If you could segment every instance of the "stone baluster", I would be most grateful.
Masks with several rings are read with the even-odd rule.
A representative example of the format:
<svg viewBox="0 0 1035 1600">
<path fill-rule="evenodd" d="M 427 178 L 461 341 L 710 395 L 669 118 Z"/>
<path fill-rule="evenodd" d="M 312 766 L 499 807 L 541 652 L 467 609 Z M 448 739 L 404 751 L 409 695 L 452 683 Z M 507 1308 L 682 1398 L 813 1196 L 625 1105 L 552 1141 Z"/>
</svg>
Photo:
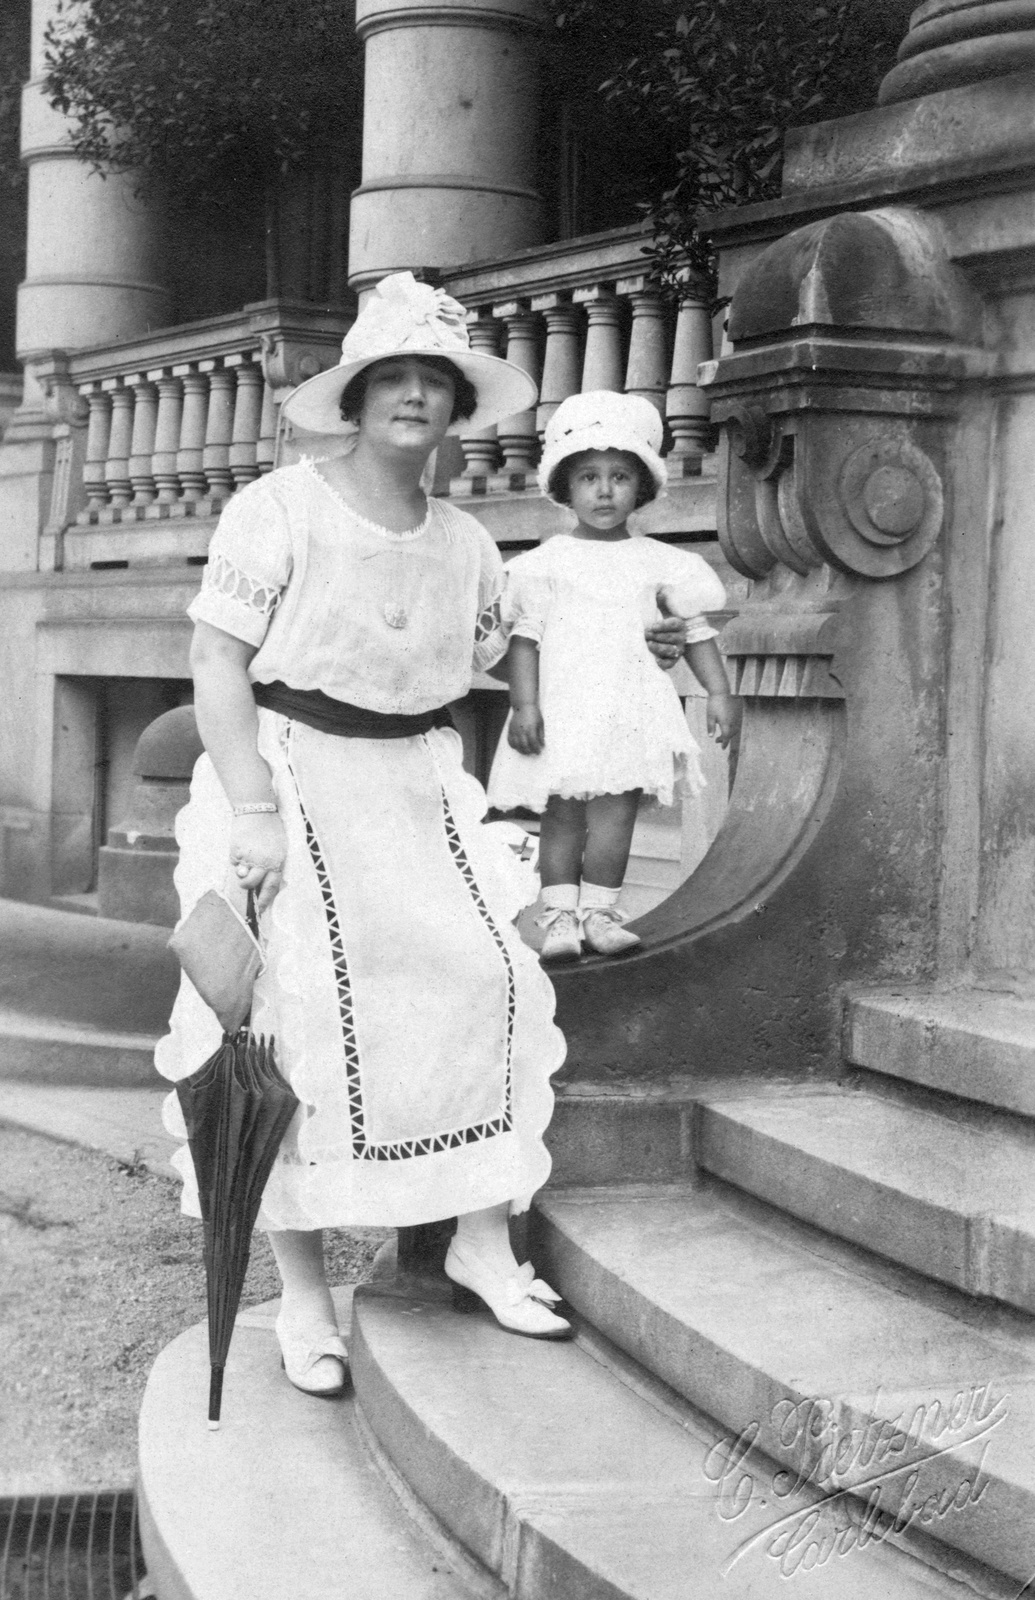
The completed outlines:
<svg viewBox="0 0 1035 1600">
<path fill-rule="evenodd" d="M 667 317 L 665 303 L 660 293 L 644 277 L 638 277 L 617 282 L 617 293 L 628 297 L 632 307 L 632 324 L 625 382 L 626 392 L 640 395 L 649 400 L 663 413 L 669 373 Z"/>
<path fill-rule="evenodd" d="M 182 416 L 179 448 L 177 454 L 177 471 L 182 488 L 182 500 L 187 503 L 198 502 L 205 492 L 206 480 L 203 464 L 203 451 L 205 442 L 209 387 L 207 376 L 194 364 L 173 367 L 173 375 L 182 380 L 183 390 Z"/>
<path fill-rule="evenodd" d="M 622 349 L 622 304 L 612 290 L 601 285 L 584 289 L 575 289 L 573 300 L 586 306 L 587 326 L 581 385 L 582 392 L 601 390 L 622 391 L 624 368 Z"/>
<path fill-rule="evenodd" d="M 228 454 L 228 462 L 234 489 L 239 489 L 259 476 L 260 469 L 257 460 L 257 448 L 261 429 L 264 381 L 261 366 L 251 351 L 229 355 L 225 359 L 225 366 L 236 370 L 236 390 L 231 441 Z"/>
<path fill-rule="evenodd" d="M 180 445 L 183 410 L 183 382 L 168 369 L 161 368 L 147 373 L 148 378 L 157 385 L 158 407 L 152 470 L 157 490 L 157 504 L 161 506 L 173 504 L 179 499 L 181 488 L 177 464 L 177 455 Z"/>
<path fill-rule="evenodd" d="M 199 362 L 199 371 L 208 374 L 210 390 L 206 429 L 203 451 L 203 463 L 208 489 L 208 499 L 219 504 L 233 493 L 234 483 L 229 464 L 229 449 L 233 432 L 235 381 L 234 373 L 223 366 L 222 362 L 212 358 Z"/>
<path fill-rule="evenodd" d="M 451 485 L 451 493 L 483 493 L 490 476 L 494 471 L 499 458 L 497 430 L 494 424 L 489 428 L 460 433 L 460 443 L 465 463 L 462 476 Z M 468 331 L 472 350 L 491 356 L 498 355 L 499 325 L 489 312 L 475 312 L 468 317 Z"/>
<path fill-rule="evenodd" d="M 710 407 L 707 392 L 697 386 L 697 369 L 700 364 L 713 358 L 711 307 L 705 298 L 686 298 L 681 302 L 677 317 L 671 372 L 665 411 L 674 442 L 666 462 L 672 476 L 695 475 L 700 472 L 701 458 L 709 447 L 710 429 L 709 417 Z"/>
<path fill-rule="evenodd" d="M 102 385 L 111 395 L 112 412 L 105 475 L 109 496 L 109 507 L 112 512 L 119 512 L 131 503 L 133 487 L 129 475 L 129 459 L 132 441 L 134 398 L 133 390 L 126 386 L 122 378 L 102 379 Z"/>
<path fill-rule="evenodd" d="M 537 455 L 536 413 L 533 407 L 499 421 L 496 434 L 504 457 L 501 471 L 490 487 L 503 490 L 523 488 L 526 477 L 534 472 Z M 530 311 L 528 301 L 516 300 L 493 306 L 493 315 L 504 323 L 507 335 L 506 358 L 529 374 L 538 386 L 540 375 L 540 318 Z"/>
<path fill-rule="evenodd" d="M 581 376 L 579 339 L 581 312 L 569 299 L 559 294 L 549 294 L 532 298 L 532 309 L 543 313 L 546 326 L 546 343 L 539 404 L 536 415 L 537 432 L 542 436 L 550 418 L 563 400 L 579 391 Z"/>
<path fill-rule="evenodd" d="M 267 380 L 263 382 L 262 403 L 258 442 L 256 448 L 256 464 L 260 473 L 267 473 L 275 466 L 279 410 L 273 387 Z"/>
<path fill-rule="evenodd" d="M 134 376 L 131 382 L 134 398 L 133 427 L 128 470 L 134 492 L 132 503 L 135 507 L 145 507 L 155 500 L 157 491 L 153 470 L 153 458 L 156 434 L 158 401 L 158 391 L 143 372 Z"/>
<path fill-rule="evenodd" d="M 108 456 L 111 420 L 111 398 L 98 381 L 84 386 L 80 392 L 86 397 L 89 408 L 86 455 L 83 471 L 83 483 L 88 502 L 77 520 L 84 523 L 95 520 L 96 514 L 108 504 L 108 491 L 106 479 L 106 465 Z"/>
</svg>

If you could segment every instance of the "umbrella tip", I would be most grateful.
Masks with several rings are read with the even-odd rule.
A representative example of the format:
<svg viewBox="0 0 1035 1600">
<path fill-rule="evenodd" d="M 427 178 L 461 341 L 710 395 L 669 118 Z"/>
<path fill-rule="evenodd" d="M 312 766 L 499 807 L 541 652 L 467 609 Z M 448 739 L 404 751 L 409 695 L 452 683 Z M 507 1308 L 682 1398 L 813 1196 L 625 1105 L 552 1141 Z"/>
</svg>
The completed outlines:
<svg viewBox="0 0 1035 1600">
<path fill-rule="evenodd" d="M 209 1431 L 219 1431 L 220 1427 L 220 1422 L 217 1420 L 209 1420 L 207 1426 Z"/>
</svg>

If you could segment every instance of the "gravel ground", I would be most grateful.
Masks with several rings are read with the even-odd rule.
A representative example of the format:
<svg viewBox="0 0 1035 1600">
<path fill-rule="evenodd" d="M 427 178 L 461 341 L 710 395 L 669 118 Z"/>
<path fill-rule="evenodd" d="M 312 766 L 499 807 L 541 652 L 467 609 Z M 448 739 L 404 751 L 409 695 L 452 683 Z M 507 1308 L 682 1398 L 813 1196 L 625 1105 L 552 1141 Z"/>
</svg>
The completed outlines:
<svg viewBox="0 0 1035 1600">
<path fill-rule="evenodd" d="M 119 1488 L 132 1482 L 135 1471 L 137 1414 L 149 1370 L 159 1350 L 185 1328 L 206 1316 L 200 1223 L 179 1215 L 178 1185 L 137 1166 L 12 1128 L 0 1129 L 0 1494 Z M 389 1230 L 337 1230 L 327 1235 L 329 1277 L 334 1286 L 362 1278 Z M 241 1305 L 260 1303 L 277 1295 L 280 1283 L 265 1236 L 256 1234 Z"/>
</svg>

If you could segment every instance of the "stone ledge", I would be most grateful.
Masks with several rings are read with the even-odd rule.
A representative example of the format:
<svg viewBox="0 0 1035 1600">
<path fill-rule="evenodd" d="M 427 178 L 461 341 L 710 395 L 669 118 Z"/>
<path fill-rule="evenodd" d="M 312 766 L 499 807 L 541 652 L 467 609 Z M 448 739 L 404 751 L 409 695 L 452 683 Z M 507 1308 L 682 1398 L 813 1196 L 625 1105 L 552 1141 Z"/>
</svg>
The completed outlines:
<svg viewBox="0 0 1035 1600">
<path fill-rule="evenodd" d="M 815 1226 L 973 1296 L 988 1297 L 1030 1312 L 1035 1311 L 1035 1143 L 999 1127 L 980 1127 L 861 1092 L 832 1090 L 784 1099 L 714 1100 L 701 1106 L 697 1134 L 697 1159 L 705 1170 L 749 1194 Z"/>
<path fill-rule="evenodd" d="M 1035 998 L 977 989 L 940 992 L 913 990 L 858 993 L 848 996 L 845 1009 L 844 1056 L 849 1064 L 1024 1116 L 1035 1117 Z"/>
</svg>

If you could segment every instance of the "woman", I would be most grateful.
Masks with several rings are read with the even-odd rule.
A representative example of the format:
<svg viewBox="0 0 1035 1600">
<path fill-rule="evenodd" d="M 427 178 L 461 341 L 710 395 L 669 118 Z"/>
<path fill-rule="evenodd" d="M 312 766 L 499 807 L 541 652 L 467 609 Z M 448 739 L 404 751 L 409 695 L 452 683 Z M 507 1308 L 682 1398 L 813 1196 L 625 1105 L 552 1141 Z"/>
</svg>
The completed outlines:
<svg viewBox="0 0 1035 1600">
<path fill-rule="evenodd" d="M 288 466 L 248 486 L 227 505 L 214 536 L 202 591 L 191 605 L 196 712 L 205 749 L 177 829 L 182 852 L 177 878 L 183 912 L 226 875 L 258 897 L 267 961 L 254 993 L 252 1027 L 276 1038 L 279 1064 L 302 1103 L 274 1165 L 260 1212 L 284 1283 L 277 1333 L 288 1379 L 306 1392 L 331 1396 L 344 1387 L 346 1358 L 323 1268 L 321 1228 L 334 1225 L 410 1225 L 458 1215 L 445 1269 L 460 1293 L 478 1295 L 506 1328 L 539 1338 L 567 1337 L 571 1326 L 550 1308 L 558 1297 L 512 1256 L 507 1222 L 546 1180 L 550 1163 L 542 1138 L 553 1108 L 549 1079 L 564 1058 L 551 985 L 512 925 L 523 901 L 508 850 L 480 825 L 485 794 L 461 766 L 461 744 L 444 711 L 506 648 L 498 619 L 503 566 L 494 542 L 475 520 L 449 503 L 426 499 L 421 480 L 430 453 L 458 423 L 480 428 L 535 404 L 534 384 L 511 364 L 469 349 L 462 306 L 403 272 L 381 281 L 344 341 L 340 365 L 304 383 L 286 402 L 286 415 L 304 430 L 351 433 L 352 450 L 332 460 Z M 219 1026 L 185 977 L 156 1064 L 172 1080 L 189 1073 L 219 1044 Z M 199 1214 L 187 1148 L 175 1160 L 185 1179 L 184 1210 Z M 166 1106 L 171 1131 L 185 1134 L 174 1094 Z"/>
</svg>

